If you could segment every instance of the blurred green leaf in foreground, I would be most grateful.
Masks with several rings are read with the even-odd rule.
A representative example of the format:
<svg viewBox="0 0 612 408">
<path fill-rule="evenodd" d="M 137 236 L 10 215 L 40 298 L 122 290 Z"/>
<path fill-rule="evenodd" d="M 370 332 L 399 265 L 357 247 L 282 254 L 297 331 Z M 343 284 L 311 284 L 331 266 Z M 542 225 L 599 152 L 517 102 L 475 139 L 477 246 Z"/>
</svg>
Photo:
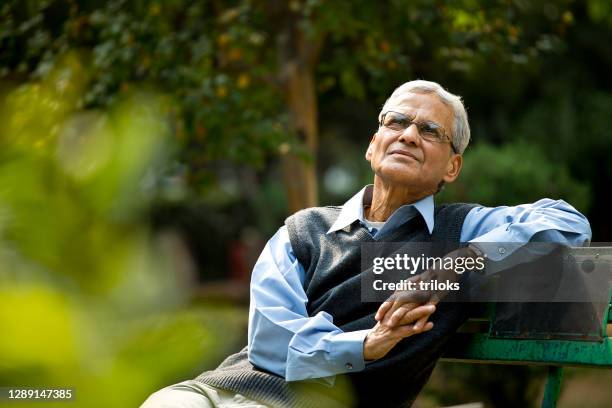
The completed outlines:
<svg viewBox="0 0 612 408">
<path fill-rule="evenodd" d="M 172 147 L 169 141 L 168 116 L 171 100 L 152 91 L 135 91 L 103 111 L 84 111 L 78 109 L 88 72 L 83 55 L 69 52 L 43 79 L 10 88 L 0 98 L 0 288 L 0 385 L 20 387 L 75 387 L 76 407 L 137 407 L 152 390 L 179 380 L 185 373 L 198 372 L 214 363 L 236 345 L 227 335 L 244 326 L 242 313 L 230 309 L 189 307 L 176 275 L 148 229 L 146 213 L 155 194 L 155 181 Z M 48 403 L 48 406 L 62 406 L 66 403 Z"/>
</svg>

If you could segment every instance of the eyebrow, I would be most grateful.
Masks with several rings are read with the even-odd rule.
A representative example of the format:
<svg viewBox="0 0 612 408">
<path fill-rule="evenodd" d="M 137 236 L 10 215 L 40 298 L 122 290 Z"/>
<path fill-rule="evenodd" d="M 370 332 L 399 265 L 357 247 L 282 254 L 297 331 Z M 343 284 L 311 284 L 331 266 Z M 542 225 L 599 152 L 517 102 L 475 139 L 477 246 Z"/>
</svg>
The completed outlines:
<svg viewBox="0 0 612 408">
<path fill-rule="evenodd" d="M 411 114 L 401 112 L 391 109 L 386 111 L 387 112 L 392 112 L 400 114 L 405 116 L 410 119 L 410 121 L 416 122 L 419 123 L 424 123 L 436 126 L 438 128 L 445 129 L 442 125 L 435 121 L 427 119 L 423 120 L 415 120 L 416 116 Z"/>
</svg>

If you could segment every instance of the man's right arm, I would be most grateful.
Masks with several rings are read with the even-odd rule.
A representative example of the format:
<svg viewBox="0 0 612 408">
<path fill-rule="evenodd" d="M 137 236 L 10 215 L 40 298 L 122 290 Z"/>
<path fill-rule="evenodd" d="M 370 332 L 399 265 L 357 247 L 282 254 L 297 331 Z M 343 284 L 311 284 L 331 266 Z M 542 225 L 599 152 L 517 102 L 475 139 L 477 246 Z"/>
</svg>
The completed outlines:
<svg viewBox="0 0 612 408">
<path fill-rule="evenodd" d="M 305 274 L 303 267 L 297 260 L 292 249 L 286 227 L 283 226 L 267 243 L 254 268 L 251 280 L 251 291 L 248 342 L 248 354 L 250 363 L 282 376 L 288 381 L 321 378 L 332 384 L 334 375 L 362 370 L 365 366 L 364 355 L 369 359 L 380 359 L 403 338 L 431 329 L 431 322 L 417 330 L 410 324 L 433 313 L 435 308 L 427 306 L 417 308 L 394 327 L 379 321 L 373 329 L 350 332 L 345 332 L 333 324 L 333 316 L 323 311 L 309 317 L 306 307 L 308 301 L 303 285 Z"/>
<path fill-rule="evenodd" d="M 323 311 L 309 318 L 306 306 L 308 300 L 303 287 L 305 272 L 293 253 L 286 228 L 284 225 L 267 243 L 254 268 L 251 281 L 248 344 L 249 359 L 253 364 L 282 376 L 288 381 L 328 377 L 347 372 L 362 370 L 365 365 L 363 355 L 363 343 L 368 330 L 345 332 L 333 324 L 333 317 Z"/>
</svg>

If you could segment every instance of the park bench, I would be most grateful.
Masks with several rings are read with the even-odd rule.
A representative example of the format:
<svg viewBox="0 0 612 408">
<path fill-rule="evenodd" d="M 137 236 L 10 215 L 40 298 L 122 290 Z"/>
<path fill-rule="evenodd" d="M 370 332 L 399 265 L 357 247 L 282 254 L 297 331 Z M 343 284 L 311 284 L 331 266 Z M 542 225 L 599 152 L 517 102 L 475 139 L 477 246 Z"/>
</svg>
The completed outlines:
<svg viewBox="0 0 612 408">
<path fill-rule="evenodd" d="M 501 329 L 495 322 L 500 309 L 507 306 L 500 303 L 488 303 L 475 310 L 470 318 L 453 337 L 448 350 L 441 361 L 494 364 L 540 365 L 547 366 L 547 379 L 541 406 L 546 408 L 555 407 L 560 393 L 564 366 L 602 368 L 612 368 L 612 341 L 610 328 L 612 328 L 612 294 L 609 283 L 601 288 L 608 300 L 594 306 L 599 323 L 588 328 L 582 327 L 568 330 L 567 326 L 560 331 L 538 332 L 528 329 L 521 330 L 518 326 L 513 330 Z M 588 248 L 572 248 L 568 251 L 573 255 L 596 258 L 609 265 L 612 259 L 612 247 L 592 247 Z M 543 304 L 531 309 L 529 313 L 555 313 L 550 304 Z"/>
</svg>

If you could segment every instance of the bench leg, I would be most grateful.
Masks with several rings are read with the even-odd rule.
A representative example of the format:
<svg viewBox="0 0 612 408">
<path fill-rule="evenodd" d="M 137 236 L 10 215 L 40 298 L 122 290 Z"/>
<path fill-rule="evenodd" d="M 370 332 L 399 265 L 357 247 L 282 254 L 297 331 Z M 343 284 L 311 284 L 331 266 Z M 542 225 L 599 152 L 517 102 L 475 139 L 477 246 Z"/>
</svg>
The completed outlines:
<svg viewBox="0 0 612 408">
<path fill-rule="evenodd" d="M 560 394 L 561 384 L 563 373 L 563 367 L 548 366 L 548 372 L 544 395 L 541 407 L 544 408 L 555 408 L 557 404 L 558 398 Z"/>
</svg>

